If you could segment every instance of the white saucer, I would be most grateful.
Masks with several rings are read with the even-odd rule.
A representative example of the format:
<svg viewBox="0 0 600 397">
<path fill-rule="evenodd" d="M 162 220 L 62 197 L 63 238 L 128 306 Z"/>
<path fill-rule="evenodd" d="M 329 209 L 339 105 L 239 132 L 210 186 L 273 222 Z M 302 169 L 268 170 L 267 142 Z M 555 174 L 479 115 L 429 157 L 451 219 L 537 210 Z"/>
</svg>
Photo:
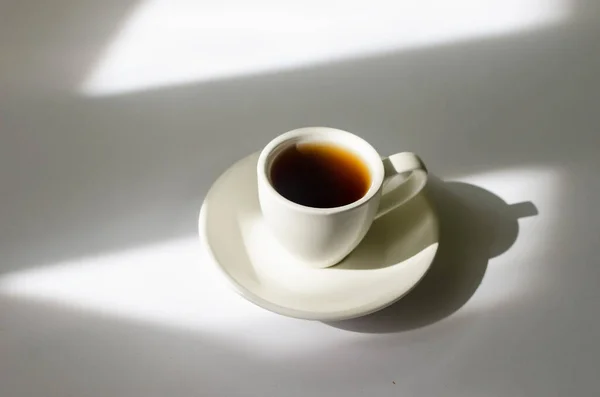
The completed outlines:
<svg viewBox="0 0 600 397">
<path fill-rule="evenodd" d="M 257 196 L 256 168 L 258 152 L 239 161 L 222 174 L 209 191 L 200 212 L 199 225 L 200 239 L 218 267 L 237 292 L 251 302 L 268 310 L 291 317 L 325 321 L 348 319 L 372 313 L 393 303 L 405 295 L 419 282 L 431 265 L 438 248 L 438 221 L 430 202 L 421 194 L 405 205 L 376 221 L 363 241 L 344 261 L 334 267 L 319 269 L 305 267 L 281 247 L 263 222 Z"/>
</svg>

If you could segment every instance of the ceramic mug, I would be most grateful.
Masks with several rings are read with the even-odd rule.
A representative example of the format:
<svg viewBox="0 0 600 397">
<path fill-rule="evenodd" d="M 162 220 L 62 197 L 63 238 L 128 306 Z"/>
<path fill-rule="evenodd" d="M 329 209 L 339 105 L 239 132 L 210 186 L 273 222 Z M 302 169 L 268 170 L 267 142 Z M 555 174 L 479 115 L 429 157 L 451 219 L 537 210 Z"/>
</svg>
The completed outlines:
<svg viewBox="0 0 600 397">
<path fill-rule="evenodd" d="M 337 264 L 353 251 L 364 237 L 375 219 L 400 206 L 418 194 L 427 182 L 427 171 L 422 161 L 416 154 L 408 152 L 398 153 L 383 159 L 370 144 L 358 136 L 345 131 L 324 127 L 309 127 L 290 131 L 277 137 L 267 144 L 260 154 L 257 166 L 258 192 L 261 210 L 267 225 L 284 248 L 308 266 L 318 268 L 324 268 Z M 371 183 L 366 193 L 359 199 L 347 205 L 331 208 L 315 208 L 298 204 L 285 198 L 276 191 L 271 182 L 270 175 L 271 166 L 280 153 L 291 146 L 304 143 L 320 143 L 333 144 L 356 154 L 364 163 L 369 170 Z"/>
</svg>

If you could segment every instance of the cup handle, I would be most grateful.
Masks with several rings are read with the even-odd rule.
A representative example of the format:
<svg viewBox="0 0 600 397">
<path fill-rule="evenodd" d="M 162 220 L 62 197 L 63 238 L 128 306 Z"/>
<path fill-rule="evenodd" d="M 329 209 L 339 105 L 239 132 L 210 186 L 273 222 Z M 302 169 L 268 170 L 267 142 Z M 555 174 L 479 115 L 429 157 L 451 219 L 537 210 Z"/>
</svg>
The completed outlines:
<svg viewBox="0 0 600 397">
<path fill-rule="evenodd" d="M 384 174 L 383 191 L 378 211 L 374 219 L 376 219 L 386 214 L 396 208 L 402 205 L 417 195 L 426 185 L 428 172 L 423 162 L 416 154 L 409 152 L 401 152 L 382 159 L 385 175 Z"/>
</svg>

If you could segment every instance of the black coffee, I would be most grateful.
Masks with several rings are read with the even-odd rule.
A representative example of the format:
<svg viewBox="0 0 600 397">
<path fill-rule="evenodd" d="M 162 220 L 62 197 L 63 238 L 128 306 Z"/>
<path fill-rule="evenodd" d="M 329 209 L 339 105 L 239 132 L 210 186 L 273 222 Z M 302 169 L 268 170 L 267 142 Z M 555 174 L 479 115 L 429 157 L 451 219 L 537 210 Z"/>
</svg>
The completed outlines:
<svg viewBox="0 0 600 397">
<path fill-rule="evenodd" d="M 302 143 L 286 148 L 273 162 L 270 173 L 271 182 L 277 192 L 289 200 L 301 205 L 318 208 L 332 208 L 346 205 L 356 201 L 363 197 L 369 189 L 371 183 L 371 179 L 368 167 L 357 155 L 350 151 L 333 144 L 325 143 Z"/>
</svg>

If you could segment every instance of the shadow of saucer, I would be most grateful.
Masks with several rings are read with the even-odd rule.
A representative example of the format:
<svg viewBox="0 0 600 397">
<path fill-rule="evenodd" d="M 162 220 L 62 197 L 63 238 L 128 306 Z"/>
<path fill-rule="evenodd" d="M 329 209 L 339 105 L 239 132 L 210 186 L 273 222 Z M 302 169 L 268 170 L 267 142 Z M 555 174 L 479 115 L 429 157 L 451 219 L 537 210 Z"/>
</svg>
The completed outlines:
<svg viewBox="0 0 600 397">
<path fill-rule="evenodd" d="M 519 231 L 518 218 L 536 215 L 538 211 L 532 202 L 526 202 L 510 205 L 489 191 L 470 184 L 455 182 L 444 182 L 432 176 L 425 192 L 433 202 L 440 219 L 440 248 L 430 269 L 418 285 L 405 297 L 391 306 L 373 314 L 355 319 L 336 322 L 327 322 L 330 326 L 355 332 L 370 333 L 390 333 L 419 328 L 439 321 L 455 312 L 465 304 L 475 292 L 484 276 L 489 259 L 499 255 L 508 250 L 516 240 Z"/>
</svg>

